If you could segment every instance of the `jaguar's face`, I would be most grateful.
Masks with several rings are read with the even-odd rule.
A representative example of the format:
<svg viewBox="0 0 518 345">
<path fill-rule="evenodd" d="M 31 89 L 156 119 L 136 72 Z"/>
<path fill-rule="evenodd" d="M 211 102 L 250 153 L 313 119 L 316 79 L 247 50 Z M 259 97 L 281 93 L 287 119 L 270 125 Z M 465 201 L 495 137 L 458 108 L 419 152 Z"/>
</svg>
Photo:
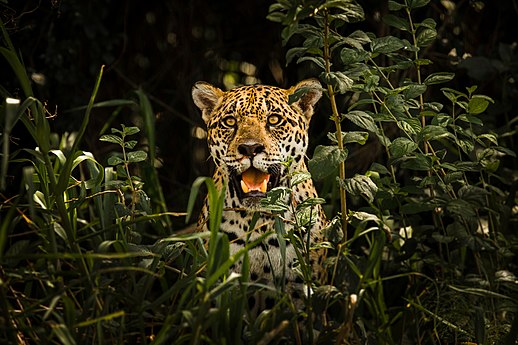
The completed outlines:
<svg viewBox="0 0 518 345">
<path fill-rule="evenodd" d="M 257 205 L 259 201 L 271 189 L 279 185 L 288 171 L 282 163 L 292 159 L 295 168 L 304 160 L 308 142 L 308 127 L 314 105 L 321 96 L 321 85 L 316 79 L 306 80 L 287 90 L 275 87 L 261 85 L 245 86 L 225 92 L 207 83 L 197 82 L 193 88 L 193 98 L 195 103 L 202 111 L 203 118 L 208 128 L 208 142 L 211 154 L 217 166 L 227 175 L 230 186 L 244 206 Z M 290 94 L 295 100 L 290 103 Z"/>
</svg>

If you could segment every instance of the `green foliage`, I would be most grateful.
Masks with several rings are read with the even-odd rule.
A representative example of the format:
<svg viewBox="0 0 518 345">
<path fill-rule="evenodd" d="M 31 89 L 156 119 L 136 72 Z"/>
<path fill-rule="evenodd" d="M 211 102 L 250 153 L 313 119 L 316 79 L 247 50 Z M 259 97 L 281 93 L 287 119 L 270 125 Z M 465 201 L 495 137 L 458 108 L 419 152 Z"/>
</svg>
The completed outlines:
<svg viewBox="0 0 518 345">
<path fill-rule="evenodd" d="M 423 73 L 423 67 L 433 63 L 422 56 L 437 36 L 436 22 L 428 17 L 416 23 L 413 10 L 426 6 L 429 1 L 389 1 L 389 14 L 383 17 L 383 22 L 395 29 L 391 36 L 380 37 L 358 30 L 348 35 L 344 29 L 362 17 L 363 13 L 355 2 L 303 1 L 299 3 L 280 1 L 270 7 L 269 19 L 282 23 L 284 44 L 296 39 L 302 45 L 289 48 L 286 61 L 312 62 L 326 84 L 336 131 L 329 134 L 331 146 L 318 146 L 308 165 L 314 177 L 336 179 L 336 189 L 344 189 L 360 210 L 350 211 L 342 221 L 351 224 L 355 234 L 351 239 L 337 242 L 328 259 L 332 286 L 341 292 L 346 285 L 348 290 L 333 301 L 348 306 L 350 296 L 360 296 L 358 308 L 349 309 L 347 320 L 340 321 L 332 308 L 321 310 L 328 315 L 327 326 L 339 333 L 344 340 L 376 338 L 380 343 L 396 343 L 403 337 L 414 343 L 426 342 L 497 341 L 507 332 L 495 327 L 500 323 L 501 303 L 510 296 L 502 293 L 496 277 L 502 271 L 509 272 L 509 256 L 501 251 L 516 239 L 509 230 L 509 217 L 515 198 L 501 166 L 503 156 L 516 157 L 514 152 L 502 146 L 498 135 L 484 127 L 485 112 L 494 101 L 489 97 L 476 93 L 476 86 L 460 91 L 445 87 L 440 89 L 445 99 L 429 99 L 432 88 L 450 82 L 455 76 L 449 72 Z M 385 149 L 385 166 L 375 163 L 365 174 L 347 178 L 336 173 L 346 157 L 344 144 L 366 144 L 365 137 L 341 133 L 343 119 L 371 135 L 370 146 L 375 141 Z M 483 288 L 475 303 L 486 305 L 476 313 L 466 305 L 436 304 L 445 296 L 468 300 L 467 290 Z M 394 281 L 407 284 L 395 285 L 408 304 L 389 304 L 385 291 L 394 287 Z M 350 92 L 354 95 L 345 114 L 338 114 L 336 96 Z M 358 243 L 366 247 L 367 255 L 354 254 Z M 338 262 L 347 266 L 349 272 L 340 278 Z M 467 323 L 452 316 L 455 312 L 467 316 Z M 506 318 L 504 328 L 510 329 L 511 318 Z M 355 285 L 350 273 L 360 281 Z M 487 335 L 487 329 L 494 333 L 490 339 Z M 468 276 L 477 277 L 477 281 L 469 280 Z M 438 282 L 430 289 L 430 281 Z M 500 301 L 488 308 L 496 299 Z"/>
</svg>

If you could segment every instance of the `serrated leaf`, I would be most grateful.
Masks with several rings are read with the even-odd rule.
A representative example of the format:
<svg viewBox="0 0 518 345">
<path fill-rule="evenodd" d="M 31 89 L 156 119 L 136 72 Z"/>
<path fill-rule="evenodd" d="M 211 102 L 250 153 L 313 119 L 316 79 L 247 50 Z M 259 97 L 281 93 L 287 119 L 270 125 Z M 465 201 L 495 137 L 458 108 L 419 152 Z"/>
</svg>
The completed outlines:
<svg viewBox="0 0 518 345">
<path fill-rule="evenodd" d="M 308 167 L 312 177 L 317 180 L 322 179 L 334 173 L 341 162 L 345 160 L 347 156 L 347 151 L 341 150 L 336 146 L 326 146 L 320 145 L 316 147 L 312 160 L 311 158 L 308 163 Z"/>
<path fill-rule="evenodd" d="M 455 77 L 455 73 L 443 72 L 436 72 L 438 73 L 433 73 L 427 76 L 427 77 L 424 82 L 424 84 L 428 85 L 432 85 L 437 84 L 449 82 L 451 80 Z"/>
<path fill-rule="evenodd" d="M 345 179 L 345 185 L 347 192 L 355 196 L 360 196 L 366 199 L 367 201 L 372 202 L 374 201 L 374 198 L 378 189 L 377 185 L 372 181 L 370 177 L 363 175 L 356 175 L 351 178 Z"/>
<path fill-rule="evenodd" d="M 123 139 L 120 137 L 116 135 L 112 134 L 105 134 L 107 135 L 103 135 L 98 139 L 101 141 L 109 142 L 112 143 L 117 144 L 121 146 L 123 145 Z"/>
<path fill-rule="evenodd" d="M 393 141 L 389 148 L 390 148 L 390 152 L 392 156 L 394 159 L 402 157 L 411 153 L 417 149 L 417 144 L 411 140 L 407 138 L 403 137 L 398 137 Z"/>
<path fill-rule="evenodd" d="M 143 161 L 147 159 L 147 153 L 144 151 L 142 151 L 138 151 L 129 152 L 127 155 L 127 157 L 129 162 L 134 163 Z"/>
<path fill-rule="evenodd" d="M 370 115 L 363 111 L 357 110 L 353 110 L 343 116 L 359 127 L 375 133 L 377 132 L 377 127 L 373 119 Z"/>
</svg>

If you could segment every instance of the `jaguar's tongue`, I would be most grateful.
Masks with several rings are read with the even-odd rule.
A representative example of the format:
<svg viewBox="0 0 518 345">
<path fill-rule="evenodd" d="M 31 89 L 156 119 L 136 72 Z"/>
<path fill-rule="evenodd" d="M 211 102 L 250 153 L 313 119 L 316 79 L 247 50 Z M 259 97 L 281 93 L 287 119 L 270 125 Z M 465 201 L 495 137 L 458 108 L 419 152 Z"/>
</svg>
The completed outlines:
<svg viewBox="0 0 518 345">
<path fill-rule="evenodd" d="M 261 171 L 254 168 L 250 168 L 243 172 L 241 176 L 241 188 L 244 193 L 248 193 L 252 191 L 259 191 L 266 194 L 267 189 L 267 185 L 270 178 L 270 174 Z"/>
</svg>

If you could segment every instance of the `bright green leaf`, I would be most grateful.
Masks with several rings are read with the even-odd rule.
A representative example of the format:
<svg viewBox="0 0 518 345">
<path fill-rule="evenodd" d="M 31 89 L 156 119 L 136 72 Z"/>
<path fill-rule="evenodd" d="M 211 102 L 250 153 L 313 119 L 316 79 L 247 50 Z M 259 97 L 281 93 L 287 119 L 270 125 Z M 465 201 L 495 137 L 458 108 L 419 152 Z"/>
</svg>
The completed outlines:
<svg viewBox="0 0 518 345">
<path fill-rule="evenodd" d="M 467 111 L 471 114 L 478 114 L 482 113 L 486 110 L 489 105 L 490 102 L 487 98 L 483 97 L 476 97 L 479 95 L 474 95 L 469 101 Z"/>
</svg>

